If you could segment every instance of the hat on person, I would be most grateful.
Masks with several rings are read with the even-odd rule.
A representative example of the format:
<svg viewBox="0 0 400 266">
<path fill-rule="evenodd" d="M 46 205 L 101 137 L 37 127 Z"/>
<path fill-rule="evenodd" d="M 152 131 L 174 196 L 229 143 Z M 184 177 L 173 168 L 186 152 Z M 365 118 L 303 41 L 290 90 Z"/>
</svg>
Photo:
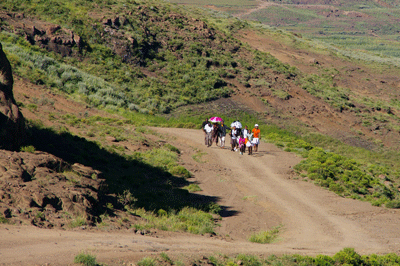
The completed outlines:
<svg viewBox="0 0 400 266">
<path fill-rule="evenodd" d="M 256 124 L 255 123 L 255 127 L 258 127 L 260 125 Z"/>
</svg>

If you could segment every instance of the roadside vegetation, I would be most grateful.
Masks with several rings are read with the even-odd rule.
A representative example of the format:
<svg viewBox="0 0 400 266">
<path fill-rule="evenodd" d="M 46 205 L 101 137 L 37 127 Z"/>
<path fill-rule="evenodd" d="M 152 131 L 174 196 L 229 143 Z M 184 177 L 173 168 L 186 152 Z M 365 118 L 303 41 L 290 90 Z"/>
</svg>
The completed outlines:
<svg viewBox="0 0 400 266">
<path fill-rule="evenodd" d="M 265 244 L 272 243 L 276 241 L 277 241 L 278 235 L 280 232 L 282 228 L 282 226 L 277 226 L 268 231 L 263 231 L 256 233 L 252 234 L 249 238 L 249 241 L 252 242 L 261 244 Z"/>
<path fill-rule="evenodd" d="M 201 259 L 194 259 L 186 264 L 182 264 L 180 260 L 175 261 L 165 253 L 156 258 L 150 257 L 144 258 L 136 264 L 140 265 L 150 265 L 154 266 L 158 265 L 197 265 L 207 263 L 210 265 L 223 266 L 243 265 L 244 266 L 261 266 L 265 265 L 282 266 L 294 266 L 307 265 L 311 266 L 334 265 L 340 266 L 349 265 L 355 265 L 372 266 L 379 265 L 383 266 L 396 265 L 400 262 L 400 257 L 395 254 L 378 255 L 374 254 L 368 255 L 360 255 L 351 248 L 345 248 L 332 256 L 320 255 L 314 257 L 310 256 L 294 255 L 285 255 L 279 256 L 273 255 L 266 257 L 253 255 L 241 254 L 234 256 L 229 256 L 222 254 L 217 254 L 209 256 L 205 256 Z"/>
<path fill-rule="evenodd" d="M 398 157 L 391 153 L 382 153 L 370 151 L 361 148 L 351 147 L 331 138 L 316 134 L 312 134 L 299 137 L 291 133 L 272 127 L 266 128 L 262 128 L 265 138 L 288 152 L 296 152 L 306 159 L 294 167 L 300 177 L 303 177 L 342 196 L 348 197 L 370 202 L 374 205 L 379 206 L 384 205 L 390 208 L 399 208 L 400 193 L 398 189 L 399 185 L 399 173 L 396 166 L 399 165 Z"/>
<path fill-rule="evenodd" d="M 96 257 L 88 253 L 82 252 L 77 255 L 76 255 L 74 259 L 74 263 L 79 264 L 86 266 L 99 266 L 102 264 L 97 263 Z"/>
</svg>

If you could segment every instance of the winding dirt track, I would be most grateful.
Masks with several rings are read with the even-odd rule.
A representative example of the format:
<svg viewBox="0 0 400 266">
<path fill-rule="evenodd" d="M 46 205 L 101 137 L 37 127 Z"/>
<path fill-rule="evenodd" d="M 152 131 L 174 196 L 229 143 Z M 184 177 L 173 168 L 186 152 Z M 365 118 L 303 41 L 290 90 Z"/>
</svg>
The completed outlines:
<svg viewBox="0 0 400 266">
<path fill-rule="evenodd" d="M 250 9 L 247 10 L 237 14 L 235 14 L 236 17 L 241 18 L 242 18 L 249 15 L 253 13 L 272 6 L 283 8 L 294 7 L 298 8 L 303 7 L 309 7 L 321 9 L 335 9 L 335 7 L 330 5 L 324 5 L 320 4 L 316 5 L 310 4 L 309 5 L 305 4 L 285 4 L 277 3 L 266 1 L 258 0 L 259 5 L 257 7 Z"/>
<path fill-rule="evenodd" d="M 224 209 L 217 236 L 199 236 L 182 233 L 160 232 L 152 236 L 135 235 L 132 231 L 93 231 L 79 230 L 73 231 L 41 229 L 29 226 L 18 226 L 0 225 L 0 265 L 38 265 L 48 263 L 52 265 L 71 265 L 75 256 L 81 251 L 88 251 L 97 256 L 98 262 L 110 265 L 118 265 L 123 262 L 134 262 L 143 257 L 165 252 L 173 257 L 183 257 L 187 258 L 216 253 L 231 254 L 243 253 L 252 254 L 277 254 L 292 253 L 312 255 L 321 254 L 331 255 L 346 247 L 353 247 L 359 254 L 384 253 L 394 252 L 400 255 L 400 212 L 372 206 L 368 203 L 342 198 L 310 183 L 294 179 L 290 168 L 301 160 L 296 155 L 281 151 L 271 144 L 261 143 L 258 153 L 252 156 L 244 155 L 214 146 L 207 148 L 203 143 L 203 133 L 199 130 L 157 128 L 153 129 L 167 136 L 168 141 L 180 149 L 182 153 L 182 163 L 195 174 L 193 179 L 203 190 L 200 194 L 218 197 L 218 202 Z M 277 225 L 283 225 L 279 241 L 272 244 L 263 245 L 250 243 L 246 239 L 253 231 L 268 230 Z M 202 162 L 193 161 L 192 155 L 201 153 L 205 154 L 201 158 Z"/>
</svg>

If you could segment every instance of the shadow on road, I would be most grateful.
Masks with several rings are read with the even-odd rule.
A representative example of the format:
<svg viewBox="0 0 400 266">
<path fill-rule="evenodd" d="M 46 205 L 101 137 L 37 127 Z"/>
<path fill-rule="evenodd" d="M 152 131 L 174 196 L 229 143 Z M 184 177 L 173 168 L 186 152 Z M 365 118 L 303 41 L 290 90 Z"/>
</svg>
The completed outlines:
<svg viewBox="0 0 400 266">
<path fill-rule="evenodd" d="M 105 211 L 110 212 L 105 206 L 110 203 L 117 209 L 124 210 L 124 206 L 118 198 L 122 195 L 129 193 L 137 200 L 134 204 L 135 207 L 142 208 L 148 211 L 153 211 L 157 212 L 161 209 L 166 211 L 173 210 L 178 211 L 185 207 L 191 207 L 205 211 L 209 211 L 216 206 L 219 199 L 218 197 L 197 194 L 188 192 L 188 190 L 182 188 L 192 183 L 184 178 L 173 175 L 163 169 L 151 166 L 137 158 L 125 157 L 101 147 L 96 143 L 66 132 L 60 134 L 50 129 L 38 127 L 31 127 L 29 130 L 29 137 L 27 145 L 33 145 L 38 150 L 47 152 L 56 156 L 67 162 L 71 165 L 77 163 L 88 166 L 103 173 L 101 177 L 105 179 L 106 189 L 99 197 L 99 205 L 92 210 L 92 215 L 99 215 L 104 213 Z M 238 213 L 225 206 L 220 206 L 223 217 L 233 216 Z"/>
</svg>

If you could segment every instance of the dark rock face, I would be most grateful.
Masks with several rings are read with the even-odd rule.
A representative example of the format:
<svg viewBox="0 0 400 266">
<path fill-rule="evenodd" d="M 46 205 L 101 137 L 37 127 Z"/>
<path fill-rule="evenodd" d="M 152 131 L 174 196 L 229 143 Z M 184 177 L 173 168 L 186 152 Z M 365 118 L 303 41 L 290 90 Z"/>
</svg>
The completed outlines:
<svg viewBox="0 0 400 266">
<path fill-rule="evenodd" d="M 49 51 L 53 51 L 64 56 L 75 56 L 80 53 L 84 45 L 84 42 L 81 37 L 72 31 L 55 24 L 50 23 L 27 17 L 23 14 L 19 13 L 5 12 L 0 10 L 0 21 L 7 22 L 3 24 L 3 29 L 23 37 L 33 45 L 36 45 Z M 73 47 L 77 47 L 79 49 L 73 49 Z M 110 23 L 118 23 L 118 21 Z M 4 24 L 8 24 L 5 27 Z"/>
<path fill-rule="evenodd" d="M 2 46 L 0 43 L 0 149 L 7 149 L 14 150 L 19 148 L 25 138 L 25 122 L 24 118 L 17 105 L 13 95 L 13 79 L 11 66 L 2 48 Z"/>
<path fill-rule="evenodd" d="M 103 199 L 103 193 L 106 189 L 105 180 L 101 177 L 102 173 L 89 167 L 78 164 L 70 165 L 61 159 L 50 154 L 36 151 L 35 153 L 23 152 L 17 152 L 2 150 L 0 154 L 0 217 L 8 218 L 10 222 L 18 224 L 25 223 L 30 223 L 37 226 L 49 228 L 54 227 L 62 227 L 71 222 L 72 217 L 79 216 L 84 217 L 88 223 L 96 218 L 93 218 L 105 212 L 101 207 L 105 203 L 100 203 Z M 64 216 L 68 213 L 71 218 Z M 92 176 L 96 176 L 95 180 Z"/>
</svg>

